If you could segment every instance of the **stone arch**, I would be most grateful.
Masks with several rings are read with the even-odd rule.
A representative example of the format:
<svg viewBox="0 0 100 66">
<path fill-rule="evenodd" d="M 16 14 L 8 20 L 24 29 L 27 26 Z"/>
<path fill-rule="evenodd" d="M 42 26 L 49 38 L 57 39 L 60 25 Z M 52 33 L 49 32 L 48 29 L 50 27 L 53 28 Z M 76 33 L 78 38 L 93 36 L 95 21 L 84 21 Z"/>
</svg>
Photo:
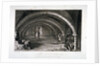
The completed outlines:
<svg viewBox="0 0 100 66">
<path fill-rule="evenodd" d="M 49 23 L 55 26 L 60 30 L 63 35 L 64 35 L 64 31 L 63 30 L 60 26 L 55 23 L 55 20 L 54 22 L 50 20 L 44 19 L 38 19 L 40 20 L 36 20 L 29 22 L 27 22 L 29 23 L 25 25 L 21 28 L 20 28 L 19 32 L 20 31 L 19 33 L 21 34 L 21 33 L 25 28 L 26 27 L 30 26 L 28 25 L 30 24 L 31 25 L 33 23 L 39 22 L 40 21 L 45 23 Z"/>
<path fill-rule="evenodd" d="M 25 34 L 27 30 L 29 30 L 33 25 L 34 27 L 34 23 L 33 22 L 30 26 L 26 26 L 28 27 L 24 29 L 21 34 L 23 35 L 21 36 L 26 36 L 23 34 Z M 47 26 L 52 29 L 52 32 L 53 30 L 56 35 L 57 33 L 57 32 L 53 26 L 47 23 L 41 23 Z M 60 31 L 60 30 L 59 29 L 59 31 Z"/>
<path fill-rule="evenodd" d="M 21 19 L 20 24 L 17 25 L 17 29 L 26 21 L 31 18 L 36 16 L 43 15 L 50 15 L 60 18 L 58 19 L 62 19 L 71 29 L 73 33 L 73 35 L 76 35 L 76 32 L 74 27 L 69 20 L 64 17 L 61 15 L 57 13 L 53 12 L 36 12 L 38 13 L 34 13 L 27 16 L 22 20 Z"/>
<path fill-rule="evenodd" d="M 35 16 L 44 15 L 48 15 L 56 17 L 59 19 L 63 20 L 71 29 L 73 34 L 72 34 L 74 38 L 74 50 L 76 50 L 76 34 L 77 36 L 76 31 L 74 27 L 70 21 L 66 18 L 59 14 L 54 12 L 36 12 L 38 13 L 34 13 L 25 17 L 24 19 L 19 22 L 21 24 L 18 24 L 16 30 L 26 21 L 27 21 L 31 18 L 34 18 Z"/>
</svg>

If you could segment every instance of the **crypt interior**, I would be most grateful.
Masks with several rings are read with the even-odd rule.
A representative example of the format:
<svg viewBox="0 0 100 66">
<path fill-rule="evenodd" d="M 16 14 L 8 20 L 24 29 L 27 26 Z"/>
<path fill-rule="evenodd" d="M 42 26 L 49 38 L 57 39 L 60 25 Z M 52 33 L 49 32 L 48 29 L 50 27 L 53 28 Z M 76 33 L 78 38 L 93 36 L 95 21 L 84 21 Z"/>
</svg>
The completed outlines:
<svg viewBox="0 0 100 66">
<path fill-rule="evenodd" d="M 17 50 L 19 51 L 23 50 L 26 51 L 24 50 L 31 51 L 81 51 L 81 29 L 82 25 L 81 27 L 82 19 L 82 10 L 16 10 L 15 13 L 15 48 L 16 52 Z"/>
</svg>

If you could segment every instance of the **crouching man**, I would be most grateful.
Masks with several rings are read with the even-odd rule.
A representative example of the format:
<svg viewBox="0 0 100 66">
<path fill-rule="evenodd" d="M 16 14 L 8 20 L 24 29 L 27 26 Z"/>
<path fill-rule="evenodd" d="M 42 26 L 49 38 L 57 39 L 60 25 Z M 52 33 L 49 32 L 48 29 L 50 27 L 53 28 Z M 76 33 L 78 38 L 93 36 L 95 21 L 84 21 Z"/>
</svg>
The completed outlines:
<svg viewBox="0 0 100 66">
<path fill-rule="evenodd" d="M 30 42 L 30 40 L 26 40 L 24 43 L 24 44 L 23 48 L 26 49 L 28 49 L 29 51 L 30 47 L 28 46 Z"/>
</svg>

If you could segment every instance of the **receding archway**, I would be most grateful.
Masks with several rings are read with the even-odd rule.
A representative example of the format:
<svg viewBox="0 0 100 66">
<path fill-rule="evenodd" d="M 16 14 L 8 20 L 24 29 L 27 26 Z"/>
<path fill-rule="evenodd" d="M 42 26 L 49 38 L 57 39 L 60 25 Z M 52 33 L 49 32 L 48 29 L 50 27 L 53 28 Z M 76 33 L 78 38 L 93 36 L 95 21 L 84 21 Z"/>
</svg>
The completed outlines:
<svg viewBox="0 0 100 66">
<path fill-rule="evenodd" d="M 24 26 L 22 25 L 27 22 L 27 24 L 29 24 L 33 23 L 34 21 L 34 17 L 35 18 L 38 16 L 42 15 L 46 15 L 55 17 L 61 20 L 69 26 L 72 31 L 73 34 L 72 34 L 74 38 L 74 47 L 75 45 L 74 50 L 76 50 L 76 34 L 77 36 L 76 31 L 74 27 L 70 21 L 66 18 L 59 14 L 54 12 L 36 12 L 38 13 L 34 13 L 27 16 L 19 22 L 20 23 L 16 26 L 16 30 L 19 30 L 20 34 L 21 34 L 20 30 L 23 31 L 24 29 L 19 29 Z M 64 34 L 63 30 L 60 28 L 59 28 L 60 27 L 55 24 L 55 26 L 56 26 L 61 30 L 63 34 Z M 50 20 L 47 21 L 51 22 Z M 31 21 L 29 20 L 33 20 L 33 21 Z M 46 19 L 45 18 L 45 20 L 46 20 Z M 52 22 L 52 23 L 53 23 L 54 22 Z M 28 22 L 29 21 L 29 23 Z"/>
</svg>

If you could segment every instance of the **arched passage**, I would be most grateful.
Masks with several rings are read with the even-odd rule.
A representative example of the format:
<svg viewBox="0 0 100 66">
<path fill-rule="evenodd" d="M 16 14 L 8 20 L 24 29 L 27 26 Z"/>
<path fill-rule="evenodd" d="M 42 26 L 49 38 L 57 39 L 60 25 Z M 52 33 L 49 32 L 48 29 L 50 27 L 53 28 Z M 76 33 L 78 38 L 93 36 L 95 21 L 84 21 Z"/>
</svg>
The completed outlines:
<svg viewBox="0 0 100 66">
<path fill-rule="evenodd" d="M 23 25 L 25 23 L 31 20 L 33 20 L 32 22 L 26 23 L 28 24 L 32 24 L 30 23 L 34 22 L 34 17 L 35 18 L 42 15 L 46 15 L 50 16 L 55 17 L 58 19 L 62 20 L 62 22 L 66 23 L 70 28 L 71 29 L 73 34 L 72 34 L 74 38 L 74 47 L 75 45 L 74 50 L 76 50 L 76 32 L 74 27 L 70 21 L 66 18 L 59 14 L 54 12 L 36 12 L 38 13 L 34 13 L 25 17 L 23 20 L 21 20 L 17 26 L 16 30 L 20 30 L 18 31 L 22 30 L 21 31 L 24 29 L 20 29 Z M 62 29 L 60 28 L 59 28 L 60 27 L 55 24 L 57 26 L 62 32 L 64 34 Z M 48 21 L 50 22 L 49 19 Z M 53 23 L 53 22 L 52 21 L 52 23 Z M 20 31 L 20 33 L 21 33 L 21 32 Z"/>
<path fill-rule="evenodd" d="M 42 19 L 37 20 L 34 20 L 30 22 L 27 23 L 29 24 L 27 24 L 22 27 L 21 27 L 19 31 L 21 37 L 21 33 L 25 30 L 23 29 L 27 29 L 27 27 L 35 26 L 36 23 L 39 23 L 39 22 L 40 21 L 40 23 L 47 23 L 48 23 L 50 27 L 50 23 L 52 26 L 56 26 L 62 34 L 64 37 L 64 33 L 63 28 L 61 28 L 57 23 L 56 25 L 56 21 L 52 20 Z M 51 28 L 52 28 L 52 27 L 51 26 Z M 54 31 L 54 28 L 53 29 Z M 55 30 L 56 32 L 56 29 Z"/>
<path fill-rule="evenodd" d="M 63 33 L 58 29 L 56 29 L 58 28 L 53 26 L 55 25 L 51 25 L 47 23 L 43 22 L 44 23 L 38 22 L 34 22 L 36 23 L 28 24 L 31 26 L 26 26 L 26 28 L 20 33 L 23 38 L 24 38 L 27 31 L 28 30 L 32 28 L 34 26 L 35 27 L 36 27 L 38 23 L 40 25 L 38 26 L 43 26 L 47 28 L 50 28 L 53 32 L 55 37 L 57 38 L 56 34 L 57 36 L 59 30 L 60 33 Z M 34 32 L 35 32 L 35 31 L 34 30 Z M 36 25 L 36 26 L 35 26 L 35 25 Z"/>
<path fill-rule="evenodd" d="M 68 26 L 72 29 L 73 35 L 76 35 L 76 32 L 74 27 L 69 20 L 57 13 L 53 12 L 37 12 L 39 13 L 34 13 L 30 15 L 29 15 L 19 22 L 21 23 L 17 25 L 17 29 L 24 23 L 29 20 L 32 19 L 37 16 L 44 15 L 50 15 L 58 18 L 62 20 L 67 24 L 68 24 Z"/>
</svg>

